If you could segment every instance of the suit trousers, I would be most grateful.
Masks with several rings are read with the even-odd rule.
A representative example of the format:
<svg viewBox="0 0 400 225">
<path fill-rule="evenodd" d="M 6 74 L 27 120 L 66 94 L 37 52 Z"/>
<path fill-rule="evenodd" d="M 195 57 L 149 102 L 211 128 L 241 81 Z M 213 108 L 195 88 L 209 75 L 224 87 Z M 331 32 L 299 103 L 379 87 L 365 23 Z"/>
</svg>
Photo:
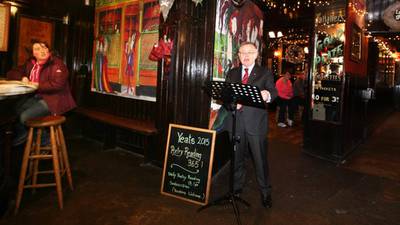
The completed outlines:
<svg viewBox="0 0 400 225">
<path fill-rule="evenodd" d="M 234 185 L 233 190 L 236 191 L 243 189 L 245 183 L 246 175 L 246 167 L 245 162 L 249 155 L 251 156 L 256 174 L 256 178 L 258 183 L 261 194 L 265 196 L 271 192 L 271 186 L 269 182 L 269 169 L 267 155 L 267 139 L 266 135 L 250 135 L 243 132 L 237 132 L 236 135 L 240 139 L 235 152 L 234 173 Z"/>
</svg>

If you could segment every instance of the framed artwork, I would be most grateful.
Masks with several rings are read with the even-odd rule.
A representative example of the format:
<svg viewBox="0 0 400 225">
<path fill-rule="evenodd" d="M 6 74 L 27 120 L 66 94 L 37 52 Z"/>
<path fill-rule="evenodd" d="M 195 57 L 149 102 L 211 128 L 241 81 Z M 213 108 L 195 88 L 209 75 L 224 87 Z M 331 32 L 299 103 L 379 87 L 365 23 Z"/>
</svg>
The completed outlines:
<svg viewBox="0 0 400 225">
<path fill-rule="evenodd" d="M 96 1 L 94 34 L 95 38 L 93 48 L 93 71 L 92 76 L 91 91 L 99 93 L 144 100 L 149 101 L 156 101 L 157 71 L 157 62 L 151 61 L 148 58 L 153 46 L 158 40 L 158 35 L 160 8 L 159 4 L 157 0 L 106 0 Z"/>
<path fill-rule="evenodd" d="M 10 9 L 10 5 L 8 4 L 1 4 L 0 2 L 0 51 L 7 51 L 8 47 L 8 39 L 9 27 Z"/>
<path fill-rule="evenodd" d="M 351 32 L 351 42 L 350 59 L 354 61 L 359 62 L 361 61 L 362 51 L 361 46 L 362 48 L 362 36 L 361 29 L 355 24 L 353 24 Z"/>
<path fill-rule="evenodd" d="M 51 48 L 53 43 L 54 22 L 47 20 L 30 17 L 21 15 L 18 19 L 18 25 L 17 30 L 18 28 L 17 54 L 17 66 L 24 64 L 27 59 L 29 58 L 31 50 L 31 45 L 33 40 L 39 40 L 48 43 Z"/>
<path fill-rule="evenodd" d="M 246 1 L 240 9 L 239 11 L 232 1 L 221 0 L 217 0 L 217 10 L 215 22 L 215 33 L 214 48 L 213 79 L 225 79 L 226 75 L 231 68 L 239 65 L 240 63 L 237 53 L 241 42 L 247 41 L 254 42 L 260 52 L 263 41 L 262 36 L 265 22 L 264 19 L 264 15 L 262 11 L 258 6 L 258 5 L 251 1 Z"/>
</svg>

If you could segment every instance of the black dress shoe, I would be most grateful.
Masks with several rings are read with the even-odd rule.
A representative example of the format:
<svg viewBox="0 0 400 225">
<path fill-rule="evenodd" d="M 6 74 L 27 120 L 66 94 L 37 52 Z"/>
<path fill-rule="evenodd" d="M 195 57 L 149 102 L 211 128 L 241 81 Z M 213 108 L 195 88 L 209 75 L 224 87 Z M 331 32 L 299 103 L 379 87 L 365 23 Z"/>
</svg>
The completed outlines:
<svg viewBox="0 0 400 225">
<path fill-rule="evenodd" d="M 234 189 L 233 194 L 235 197 L 240 197 L 240 194 L 244 191 L 241 189 L 237 189 L 239 190 L 235 190 Z"/>
<path fill-rule="evenodd" d="M 265 196 L 263 195 L 261 199 L 263 207 L 268 209 L 272 207 L 272 199 L 271 194 L 269 194 Z"/>
</svg>

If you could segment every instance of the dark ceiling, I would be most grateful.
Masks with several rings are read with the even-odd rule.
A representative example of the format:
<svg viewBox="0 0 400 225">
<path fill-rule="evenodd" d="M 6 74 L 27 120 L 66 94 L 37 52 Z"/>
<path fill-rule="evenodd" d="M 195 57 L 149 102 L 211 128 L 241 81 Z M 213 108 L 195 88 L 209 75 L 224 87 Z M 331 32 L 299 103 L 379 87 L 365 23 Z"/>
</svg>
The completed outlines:
<svg viewBox="0 0 400 225">
<path fill-rule="evenodd" d="M 314 10 L 314 5 L 308 3 L 315 1 L 303 0 L 252 0 L 266 13 L 268 22 L 266 24 L 267 28 L 272 30 L 278 28 L 283 31 L 287 30 L 300 29 L 304 30 L 307 34 L 312 29 Z M 374 36 L 387 39 L 400 52 L 400 31 L 393 31 L 382 21 L 383 13 L 386 8 L 396 2 L 396 0 L 366 0 L 368 13 L 366 16 L 370 24 L 368 27 L 368 31 Z M 66 3 L 65 7 L 60 7 L 59 1 L 55 0 L 12 0 L 23 8 L 29 8 L 39 14 L 45 7 L 45 11 L 50 13 L 50 16 L 54 15 L 54 17 L 67 14 L 68 12 L 76 10 L 78 8 L 82 7 L 84 0 L 76 0 L 62 1 Z M 333 2 L 333 0 L 324 0 L 320 2 Z M 90 0 L 90 4 L 94 4 L 94 0 Z M 234 0 L 238 2 L 249 0 Z M 6 0 L 2 0 L 1 2 L 7 2 Z M 273 4 L 276 6 L 271 6 Z"/>
</svg>

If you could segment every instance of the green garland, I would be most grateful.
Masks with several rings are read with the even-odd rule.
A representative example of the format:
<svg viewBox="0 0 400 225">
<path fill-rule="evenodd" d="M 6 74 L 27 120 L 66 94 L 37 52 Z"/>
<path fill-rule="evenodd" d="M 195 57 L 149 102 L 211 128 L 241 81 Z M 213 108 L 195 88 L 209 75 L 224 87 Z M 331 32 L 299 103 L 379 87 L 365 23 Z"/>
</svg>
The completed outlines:
<svg viewBox="0 0 400 225">
<path fill-rule="evenodd" d="M 301 46 L 293 45 L 289 45 L 286 50 L 285 53 L 285 57 L 286 61 L 287 61 L 294 64 L 298 64 L 303 62 L 305 58 L 305 55 L 304 50 Z"/>
</svg>

